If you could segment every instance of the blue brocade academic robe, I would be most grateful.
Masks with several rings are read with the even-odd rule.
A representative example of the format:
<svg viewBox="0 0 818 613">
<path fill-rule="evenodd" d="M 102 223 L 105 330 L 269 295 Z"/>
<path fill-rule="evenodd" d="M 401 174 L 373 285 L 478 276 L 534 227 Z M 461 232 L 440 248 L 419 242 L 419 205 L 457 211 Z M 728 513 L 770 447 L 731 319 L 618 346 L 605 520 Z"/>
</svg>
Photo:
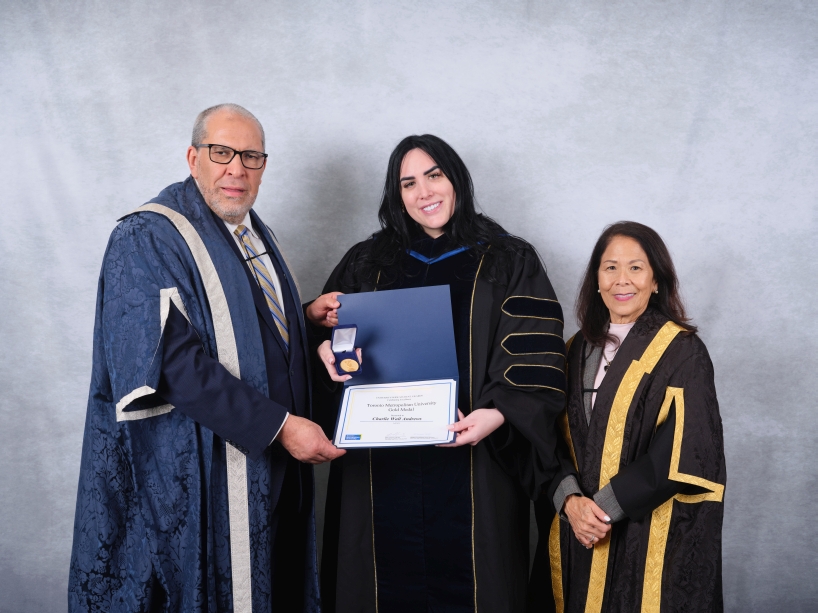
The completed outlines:
<svg viewBox="0 0 818 613">
<path fill-rule="evenodd" d="M 265 613 L 292 602 L 294 589 L 305 611 L 319 611 L 311 467 L 295 462 L 277 442 L 270 445 L 287 412 L 309 418 L 309 386 L 303 316 L 295 282 L 265 224 L 252 212 L 253 225 L 263 238 L 280 279 L 291 335 L 289 350 L 266 320 L 258 293 L 231 235 L 205 204 L 192 178 L 166 188 L 155 200 L 123 219 L 111 235 L 100 276 L 94 334 L 93 368 L 83 445 L 68 592 L 69 611 L 151 611 Z M 304 547 L 293 556 L 294 571 L 282 563 L 281 543 Z M 286 574 L 287 594 L 279 578 Z"/>
</svg>

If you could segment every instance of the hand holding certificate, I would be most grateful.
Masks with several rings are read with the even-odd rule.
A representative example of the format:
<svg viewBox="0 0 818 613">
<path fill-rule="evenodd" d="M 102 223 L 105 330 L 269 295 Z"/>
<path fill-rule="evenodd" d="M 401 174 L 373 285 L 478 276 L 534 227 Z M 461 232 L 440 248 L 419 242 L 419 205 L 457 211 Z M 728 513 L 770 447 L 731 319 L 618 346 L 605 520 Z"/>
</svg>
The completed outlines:
<svg viewBox="0 0 818 613">
<path fill-rule="evenodd" d="M 357 326 L 357 345 L 364 349 L 367 366 L 362 374 L 346 382 L 333 442 L 339 448 L 362 448 L 443 444 L 452 443 L 457 435 L 447 428 L 457 420 L 457 392 L 459 379 L 452 326 L 450 291 L 448 285 L 421 288 L 375 292 L 339 296 L 342 306 L 339 310 L 339 320 L 345 324 Z"/>
</svg>

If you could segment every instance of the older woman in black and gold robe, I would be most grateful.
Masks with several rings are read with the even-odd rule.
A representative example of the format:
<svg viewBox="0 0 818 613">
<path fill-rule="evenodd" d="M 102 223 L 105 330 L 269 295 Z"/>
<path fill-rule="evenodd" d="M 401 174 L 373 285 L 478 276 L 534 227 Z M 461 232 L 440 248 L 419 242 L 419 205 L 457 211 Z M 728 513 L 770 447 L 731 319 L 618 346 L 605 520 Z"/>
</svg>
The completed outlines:
<svg viewBox="0 0 818 613">
<path fill-rule="evenodd" d="M 391 156 L 380 214 L 383 231 L 351 248 L 325 284 L 327 291 L 349 293 L 440 285 L 450 286 L 457 361 L 460 375 L 457 446 L 351 450 L 332 465 L 328 495 L 322 574 L 322 602 L 325 611 L 354 612 L 424 613 L 428 611 L 514 613 L 525 611 L 529 558 L 529 499 L 543 492 L 557 469 L 555 421 L 564 406 L 564 352 L 562 311 L 535 249 L 474 210 L 471 178 L 454 150 L 437 137 L 426 135 L 405 138 Z M 328 340 L 319 351 L 332 381 L 339 381 Z M 329 410 L 329 423 L 334 424 L 339 396 L 331 396 L 315 406 Z"/>
<path fill-rule="evenodd" d="M 712 363 L 704 345 L 685 315 L 671 258 L 661 238 L 651 228 L 632 222 L 621 222 L 606 229 L 593 250 L 576 308 L 581 330 L 570 342 L 567 360 L 568 404 L 562 419 L 562 469 L 537 507 L 541 539 L 531 580 L 532 610 L 576 613 L 691 612 L 722 612 L 721 539 L 725 469 L 721 420 L 717 404 Z"/>
</svg>

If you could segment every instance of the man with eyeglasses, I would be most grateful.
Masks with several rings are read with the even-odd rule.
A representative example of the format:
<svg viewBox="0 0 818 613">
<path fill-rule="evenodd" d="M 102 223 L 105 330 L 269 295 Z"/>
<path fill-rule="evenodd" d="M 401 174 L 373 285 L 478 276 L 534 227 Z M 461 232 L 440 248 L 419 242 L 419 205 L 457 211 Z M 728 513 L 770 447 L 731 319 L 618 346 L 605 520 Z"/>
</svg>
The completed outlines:
<svg viewBox="0 0 818 613">
<path fill-rule="evenodd" d="M 192 176 L 163 190 L 157 197 L 120 220 L 109 241 L 100 278 L 94 341 L 94 364 L 84 438 L 68 593 L 69 611 L 233 611 L 237 613 L 267 613 L 273 611 L 318 611 L 312 466 L 343 455 L 310 419 L 310 373 L 305 317 L 317 326 L 337 324 L 335 295 L 320 296 L 303 311 L 296 285 L 272 233 L 252 209 L 266 164 L 264 130 L 249 110 L 227 103 L 203 111 L 196 120 L 187 158 Z"/>
</svg>

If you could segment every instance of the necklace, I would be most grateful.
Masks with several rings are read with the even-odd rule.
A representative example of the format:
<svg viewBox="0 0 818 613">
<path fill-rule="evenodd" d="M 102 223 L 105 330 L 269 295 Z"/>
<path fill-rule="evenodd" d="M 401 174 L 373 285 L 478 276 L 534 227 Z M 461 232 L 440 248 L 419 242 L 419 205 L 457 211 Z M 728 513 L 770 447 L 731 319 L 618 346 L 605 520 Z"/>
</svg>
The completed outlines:
<svg viewBox="0 0 818 613">
<path fill-rule="evenodd" d="M 611 363 L 607 358 L 605 355 L 604 349 L 603 347 L 602 357 L 604 360 L 606 364 L 603 369 L 606 373 L 609 367 L 610 367 Z"/>
</svg>

